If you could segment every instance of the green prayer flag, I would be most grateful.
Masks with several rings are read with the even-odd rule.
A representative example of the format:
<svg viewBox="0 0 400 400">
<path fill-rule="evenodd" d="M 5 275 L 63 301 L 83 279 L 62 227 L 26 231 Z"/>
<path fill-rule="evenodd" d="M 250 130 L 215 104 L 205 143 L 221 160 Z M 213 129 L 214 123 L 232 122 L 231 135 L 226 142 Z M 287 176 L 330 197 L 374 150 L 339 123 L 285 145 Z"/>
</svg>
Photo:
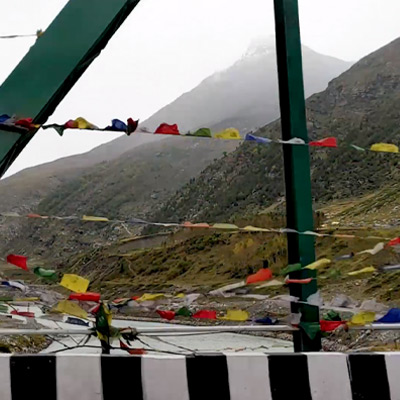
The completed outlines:
<svg viewBox="0 0 400 400">
<path fill-rule="evenodd" d="M 53 279 L 57 278 L 57 275 L 55 270 L 47 270 L 41 267 L 35 267 L 33 271 L 35 275 L 36 275 L 43 278 L 49 279 Z"/>
<path fill-rule="evenodd" d="M 13 301 L 13 297 L 0 297 L 0 302 L 9 302 Z"/>
<path fill-rule="evenodd" d="M 0 312 L 5 313 L 8 311 L 8 306 L 4 304 L 0 304 Z"/>
<path fill-rule="evenodd" d="M 333 310 L 329 310 L 323 317 L 323 320 L 328 321 L 341 321 L 341 317 L 340 316 L 337 312 Z"/>
<path fill-rule="evenodd" d="M 302 269 L 302 267 L 300 263 L 295 263 L 297 264 L 291 264 L 286 267 L 286 268 L 281 271 L 281 275 L 285 275 L 284 276 L 292 272 L 294 272 Z"/>
<path fill-rule="evenodd" d="M 315 338 L 320 331 L 321 331 L 320 324 L 319 322 L 305 322 L 301 321 L 299 325 L 299 326 L 307 335 L 311 340 L 315 339 Z"/>
<path fill-rule="evenodd" d="M 208 128 L 201 128 L 196 131 L 197 132 L 187 134 L 186 136 L 204 137 L 208 137 L 211 138 L 212 136 L 211 130 Z"/>
<path fill-rule="evenodd" d="M 179 309 L 176 313 L 176 315 L 188 317 L 191 317 L 192 316 L 192 312 L 186 307 L 183 307 Z"/>
</svg>

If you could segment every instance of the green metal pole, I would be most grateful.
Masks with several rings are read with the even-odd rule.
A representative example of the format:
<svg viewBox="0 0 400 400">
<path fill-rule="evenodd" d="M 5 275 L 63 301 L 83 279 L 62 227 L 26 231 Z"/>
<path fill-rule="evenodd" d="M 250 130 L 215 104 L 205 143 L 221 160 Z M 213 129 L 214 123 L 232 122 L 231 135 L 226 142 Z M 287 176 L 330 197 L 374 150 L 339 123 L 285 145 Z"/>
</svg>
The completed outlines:
<svg viewBox="0 0 400 400">
<path fill-rule="evenodd" d="M 280 100 L 282 135 L 283 140 L 288 140 L 296 137 L 308 142 L 303 79 L 301 46 L 299 22 L 298 0 L 274 0 L 275 8 L 276 39 Z M 313 230 L 313 217 L 311 187 L 309 150 L 307 146 L 301 146 L 283 145 L 285 177 L 287 217 L 287 227 L 301 231 Z M 295 234 L 288 234 L 288 258 L 289 264 L 300 263 L 305 266 L 315 261 L 314 237 Z M 315 339 L 310 339 L 303 330 L 294 333 L 294 348 L 296 352 L 307 351 L 319 351 L 321 347 L 321 339 L 319 333 Z M 291 311 L 295 313 L 301 312 L 301 321 L 308 323 L 319 322 L 319 308 L 314 306 L 292 303 Z M 314 279 L 310 284 L 305 285 L 295 284 L 290 285 L 290 295 L 298 297 L 305 302 L 309 296 L 317 291 L 317 283 Z M 315 278 L 317 272 L 305 269 L 291 274 L 291 278 L 301 279 L 310 277 Z"/>
<path fill-rule="evenodd" d="M 15 115 L 19 118 L 33 118 L 35 124 L 43 124 L 90 65 L 106 46 L 108 42 L 125 20 L 140 0 L 70 0 L 44 33 L 36 42 L 15 69 L 0 87 L 0 114 Z M 5 173 L 11 164 L 33 137 L 36 131 L 26 132 L 16 129 L 0 129 L 0 177 Z M 100 76 L 98 85 L 102 85 Z"/>
</svg>

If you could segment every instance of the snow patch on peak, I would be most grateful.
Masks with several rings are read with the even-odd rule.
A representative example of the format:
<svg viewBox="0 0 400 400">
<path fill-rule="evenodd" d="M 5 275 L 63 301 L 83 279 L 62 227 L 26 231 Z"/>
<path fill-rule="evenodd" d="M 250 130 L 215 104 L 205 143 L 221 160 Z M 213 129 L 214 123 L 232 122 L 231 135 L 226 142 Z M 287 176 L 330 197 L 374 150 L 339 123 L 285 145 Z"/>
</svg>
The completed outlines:
<svg viewBox="0 0 400 400">
<path fill-rule="evenodd" d="M 250 43 L 246 52 L 243 57 L 244 58 L 257 56 L 275 53 L 275 36 L 271 35 L 272 36 L 261 36 L 253 39 Z"/>
</svg>

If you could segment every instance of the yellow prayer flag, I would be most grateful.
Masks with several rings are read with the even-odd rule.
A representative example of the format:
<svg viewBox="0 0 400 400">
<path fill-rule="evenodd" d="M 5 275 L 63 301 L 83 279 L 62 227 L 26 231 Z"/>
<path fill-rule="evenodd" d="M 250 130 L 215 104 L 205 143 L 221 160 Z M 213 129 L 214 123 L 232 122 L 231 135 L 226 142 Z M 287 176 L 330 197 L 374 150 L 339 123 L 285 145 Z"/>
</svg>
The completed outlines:
<svg viewBox="0 0 400 400">
<path fill-rule="evenodd" d="M 109 219 L 105 217 L 87 216 L 85 214 L 82 218 L 83 221 L 103 222 L 109 222 Z"/>
<path fill-rule="evenodd" d="M 218 318 L 221 320 L 235 321 L 239 321 L 243 322 L 248 320 L 249 316 L 249 314 L 247 311 L 237 310 L 228 310 L 226 316 Z"/>
<path fill-rule="evenodd" d="M 251 226 L 247 226 L 242 229 L 246 231 L 261 232 L 270 232 L 270 230 L 266 228 L 262 228 L 256 227 L 249 225 Z"/>
<path fill-rule="evenodd" d="M 217 229 L 235 230 L 239 229 L 239 227 L 237 225 L 225 223 L 217 223 L 212 225 L 212 228 Z"/>
<path fill-rule="evenodd" d="M 241 138 L 240 134 L 238 130 L 234 128 L 229 128 L 217 133 L 216 133 L 214 137 L 218 139 L 221 139 L 240 140 Z"/>
<path fill-rule="evenodd" d="M 370 149 L 371 151 L 382 152 L 399 153 L 399 149 L 396 145 L 392 144 L 384 143 L 375 143 L 377 144 L 373 144 Z"/>
<path fill-rule="evenodd" d="M 366 312 L 361 312 L 358 314 L 354 315 L 350 321 L 350 325 L 364 325 L 369 324 L 374 322 L 375 318 L 375 314 L 374 312 L 370 312 L 364 311 Z"/>
<path fill-rule="evenodd" d="M 377 270 L 374 267 L 370 266 L 371 267 L 366 267 L 362 269 L 356 271 L 350 272 L 347 274 L 350 276 L 355 276 L 360 274 L 365 273 L 375 272 Z"/>
<path fill-rule="evenodd" d="M 88 317 L 87 312 L 80 307 L 75 303 L 71 301 L 65 300 L 61 300 L 63 301 L 59 301 L 57 305 L 53 309 L 54 311 L 86 319 Z"/>
<path fill-rule="evenodd" d="M 135 301 L 141 302 L 146 301 L 151 301 L 163 298 L 165 297 L 165 295 L 161 293 L 155 294 L 145 293 L 139 298 Z"/>
<path fill-rule="evenodd" d="M 80 129 L 98 129 L 98 127 L 93 124 L 89 122 L 85 119 L 81 117 L 78 118 L 74 120 L 77 124 L 77 128 Z"/>
<path fill-rule="evenodd" d="M 179 299 L 185 298 L 185 294 L 184 293 L 180 293 L 176 295 L 175 294 L 175 298 L 181 298 Z"/>
<path fill-rule="evenodd" d="M 84 293 L 86 292 L 89 285 L 90 281 L 77 275 L 71 274 L 64 274 L 62 279 L 60 283 L 60 285 L 74 292 L 79 293 Z"/>
<path fill-rule="evenodd" d="M 31 302 L 40 301 L 40 298 L 38 297 L 29 297 L 25 298 L 14 298 L 14 301 L 17 302 Z"/>
<path fill-rule="evenodd" d="M 309 269 L 314 270 L 327 265 L 331 263 L 331 260 L 326 258 L 322 258 L 324 259 L 321 259 L 312 263 L 305 267 L 307 269 Z"/>
</svg>

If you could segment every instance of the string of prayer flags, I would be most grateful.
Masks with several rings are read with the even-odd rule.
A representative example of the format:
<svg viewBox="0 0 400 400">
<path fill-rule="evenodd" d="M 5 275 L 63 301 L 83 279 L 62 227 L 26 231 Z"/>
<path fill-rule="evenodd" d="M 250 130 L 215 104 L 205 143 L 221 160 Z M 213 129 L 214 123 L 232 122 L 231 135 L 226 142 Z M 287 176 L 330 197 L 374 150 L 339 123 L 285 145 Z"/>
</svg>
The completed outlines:
<svg viewBox="0 0 400 400">
<path fill-rule="evenodd" d="M 272 142 L 272 140 L 267 138 L 257 136 L 247 133 L 245 137 L 245 141 L 252 141 L 263 144 L 268 144 Z"/>
<path fill-rule="evenodd" d="M 176 135 L 180 135 L 179 129 L 177 124 L 169 125 L 165 123 L 163 123 L 155 130 L 155 134 L 159 134 Z"/>
<path fill-rule="evenodd" d="M 216 311 L 205 310 L 202 310 L 198 311 L 192 315 L 193 318 L 204 319 L 217 319 Z"/>
<path fill-rule="evenodd" d="M 383 242 L 379 242 L 374 248 L 365 250 L 357 253 L 355 254 L 359 255 L 364 254 L 368 254 L 375 255 L 381 251 L 385 248 L 385 244 Z"/>
<path fill-rule="evenodd" d="M 239 310 L 227 310 L 227 315 L 219 318 L 220 320 L 233 321 L 243 322 L 248 320 L 249 316 L 249 314 L 247 311 Z"/>
<path fill-rule="evenodd" d="M 319 140 L 309 142 L 310 147 L 311 146 L 320 147 L 326 147 L 337 148 L 337 139 L 334 137 L 330 137 Z"/>
<path fill-rule="evenodd" d="M 9 254 L 6 258 L 7 263 L 11 264 L 23 269 L 24 270 L 28 271 L 27 262 L 27 257 L 25 256 L 17 255 L 13 254 Z"/>
<path fill-rule="evenodd" d="M 82 220 L 83 221 L 101 222 L 110 222 L 110 220 L 109 219 L 105 217 L 89 216 L 83 215 Z"/>
<path fill-rule="evenodd" d="M 238 130 L 234 128 L 228 128 L 216 134 L 213 136 L 217 139 L 234 140 L 240 140 L 241 138 L 240 134 Z"/>
<path fill-rule="evenodd" d="M 71 301 L 67 300 L 62 300 L 57 303 L 57 304 L 53 309 L 53 311 L 62 313 L 85 319 L 87 319 L 88 316 L 86 311 L 82 309 L 79 305 Z"/>
<path fill-rule="evenodd" d="M 69 296 L 69 300 L 86 301 L 99 302 L 101 297 L 100 293 L 88 292 L 84 293 L 71 293 Z M 128 301 L 130 300 L 129 298 Z"/>
<path fill-rule="evenodd" d="M 392 308 L 381 318 L 376 321 L 379 323 L 400 323 L 400 309 L 398 308 Z"/>
<path fill-rule="evenodd" d="M 318 269 L 318 268 L 323 267 L 331 263 L 331 260 L 326 258 L 322 258 L 322 259 L 316 261 L 312 263 L 305 267 L 305 269 L 309 269 L 313 270 Z"/>
<path fill-rule="evenodd" d="M 64 274 L 60 283 L 60 285 L 74 292 L 79 293 L 84 293 L 86 292 L 89 285 L 90 281 L 84 278 L 74 274 Z"/>
<path fill-rule="evenodd" d="M 266 281 L 272 279 L 273 276 L 271 270 L 267 268 L 263 268 L 259 270 L 254 274 L 250 275 L 246 278 L 246 284 L 252 284 L 254 283 Z"/>
<path fill-rule="evenodd" d="M 373 323 L 375 320 L 375 316 L 376 316 L 374 312 L 364 311 L 352 316 L 351 320 L 350 320 L 349 324 L 362 326 L 364 325 Z"/>
<path fill-rule="evenodd" d="M 370 267 L 366 267 L 356 271 L 349 272 L 348 275 L 351 276 L 356 276 L 365 273 L 371 273 L 376 271 L 376 268 L 375 268 L 371 266 Z"/>
<path fill-rule="evenodd" d="M 201 128 L 199 129 L 193 133 L 189 133 L 185 136 L 201 137 L 212 138 L 212 134 L 210 129 L 208 128 Z"/>
<path fill-rule="evenodd" d="M 384 143 L 375 143 L 377 144 L 373 144 L 370 149 L 371 151 L 380 152 L 399 153 L 399 149 L 396 145 L 392 144 Z"/>
<path fill-rule="evenodd" d="M 191 317 L 192 316 L 192 312 L 186 307 L 181 307 L 176 313 L 177 316 Z"/>
<path fill-rule="evenodd" d="M 173 320 L 175 317 L 175 312 L 173 311 L 165 310 L 167 311 L 160 310 L 156 310 L 156 311 L 160 316 L 162 318 L 168 320 Z"/>
<path fill-rule="evenodd" d="M 57 274 L 55 270 L 47 270 L 41 267 L 35 267 L 33 270 L 34 274 L 42 278 L 51 279 L 55 279 L 57 278 Z"/>
</svg>

